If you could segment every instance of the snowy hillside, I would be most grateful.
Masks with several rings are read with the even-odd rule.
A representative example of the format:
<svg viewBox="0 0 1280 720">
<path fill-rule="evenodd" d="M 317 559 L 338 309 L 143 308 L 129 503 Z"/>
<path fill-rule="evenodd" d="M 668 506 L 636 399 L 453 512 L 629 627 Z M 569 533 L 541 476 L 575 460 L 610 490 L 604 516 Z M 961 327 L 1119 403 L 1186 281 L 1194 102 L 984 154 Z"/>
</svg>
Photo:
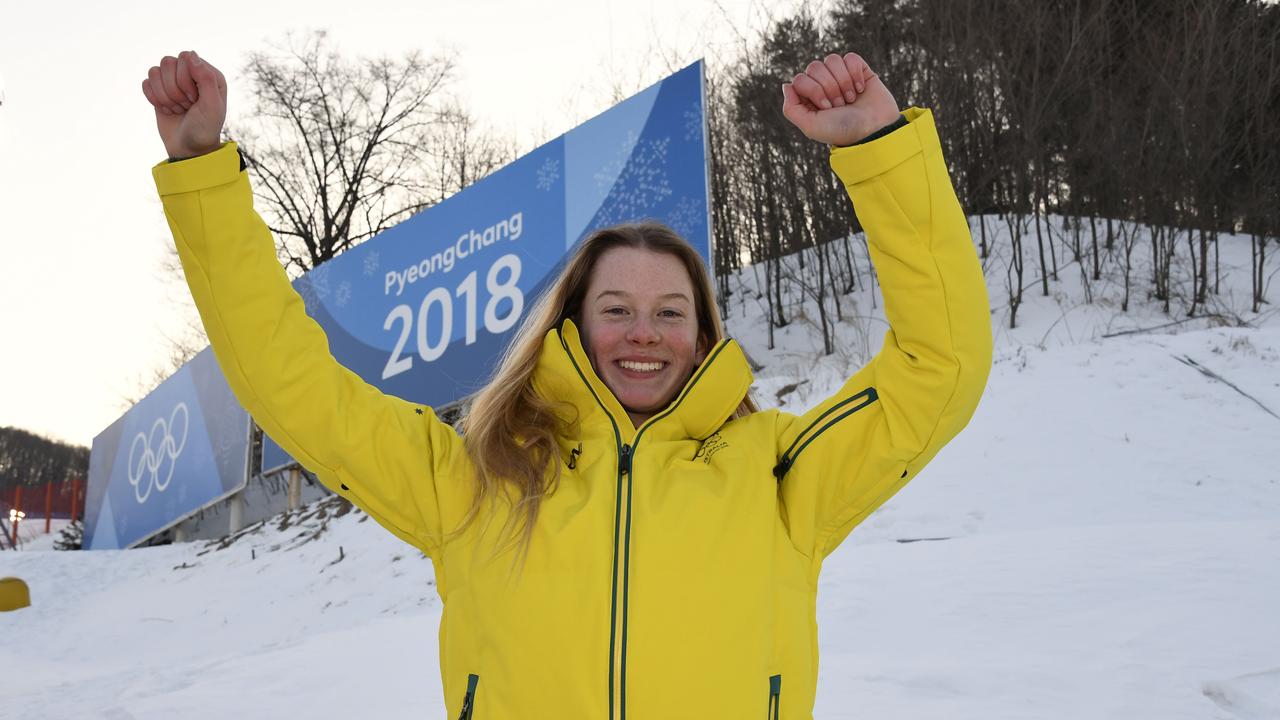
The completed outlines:
<svg viewBox="0 0 1280 720">
<path fill-rule="evenodd" d="M 998 348 L 988 390 L 970 427 L 890 503 L 859 528 L 825 564 L 818 600 L 822 660 L 816 718 L 1257 720 L 1280 717 L 1280 417 L 1280 332 L 1278 314 L 1248 315 L 1247 239 L 1222 239 L 1223 293 L 1213 302 L 1217 320 L 1193 320 L 1154 331 L 1113 334 L 1177 322 L 1140 297 L 1132 313 L 1118 314 L 1115 283 L 1098 283 L 1093 304 L 1083 302 L 1077 272 L 1065 268 L 1048 299 L 1029 289 L 1017 330 L 1007 330 L 1001 257 L 988 260 Z M 0 576 L 22 576 L 32 588 L 33 607 L 0 616 L 0 718 L 202 719 L 289 717 L 443 718 L 436 635 L 440 611 L 429 562 L 357 511 L 337 516 L 338 504 L 328 501 L 250 529 L 231 541 L 125 551 L 0 553 Z M 885 327 L 868 291 L 844 297 L 837 352 L 823 358 L 811 308 L 791 307 L 793 318 L 769 351 L 751 270 L 733 278 L 729 327 L 758 365 L 756 398 L 797 411 L 817 402 L 879 346 Z M 1223 326 L 1222 317 L 1246 320 L 1251 327 Z"/>
</svg>

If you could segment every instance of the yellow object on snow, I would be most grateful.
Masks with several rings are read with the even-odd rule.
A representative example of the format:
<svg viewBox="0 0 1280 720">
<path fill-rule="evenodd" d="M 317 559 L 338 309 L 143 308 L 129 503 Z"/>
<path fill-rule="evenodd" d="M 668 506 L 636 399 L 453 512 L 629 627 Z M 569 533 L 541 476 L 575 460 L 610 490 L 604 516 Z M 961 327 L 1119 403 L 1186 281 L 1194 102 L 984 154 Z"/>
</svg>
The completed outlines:
<svg viewBox="0 0 1280 720">
<path fill-rule="evenodd" d="M 536 391 L 574 406 L 579 436 L 562 438 L 560 486 L 542 501 L 524 567 L 513 575 L 510 555 L 492 556 L 507 509 L 449 539 L 472 500 L 472 466 L 459 436 L 428 408 L 381 393 L 333 359 L 322 328 L 310 319 L 279 263 L 269 230 L 253 209 L 251 188 L 232 144 L 203 157 L 156 166 L 154 176 L 190 287 L 223 372 L 238 398 L 268 433 L 331 488 L 432 558 L 443 609 L 438 643 L 448 716 L 484 720 L 547 718 L 742 720 L 767 713 L 790 720 L 812 717 L 818 669 L 815 593 L 822 563 L 852 529 L 912 478 L 969 420 L 983 390 L 991 363 L 991 329 L 985 285 L 968 226 L 951 186 L 930 112 L 911 108 L 906 125 L 875 141 L 832 151 L 831 161 L 868 236 L 891 328 L 878 355 L 831 397 L 802 416 L 771 410 L 726 422 L 753 381 L 742 351 L 732 339 L 717 344 L 670 406 L 637 428 L 589 364 L 573 322 L 547 333 L 535 380 Z"/>
<path fill-rule="evenodd" d="M 0 611 L 11 611 L 30 606 L 30 595 L 28 585 L 22 580 L 15 577 L 0 578 Z"/>
</svg>

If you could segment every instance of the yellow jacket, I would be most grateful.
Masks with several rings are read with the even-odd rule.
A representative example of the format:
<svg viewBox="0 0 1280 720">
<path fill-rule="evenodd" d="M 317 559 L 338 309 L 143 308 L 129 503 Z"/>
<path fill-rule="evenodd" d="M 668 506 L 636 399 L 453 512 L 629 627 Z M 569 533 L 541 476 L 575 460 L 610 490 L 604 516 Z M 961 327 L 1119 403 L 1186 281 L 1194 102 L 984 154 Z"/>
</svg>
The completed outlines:
<svg viewBox="0 0 1280 720">
<path fill-rule="evenodd" d="M 154 174 L 187 278 L 222 369 L 238 398 L 267 432 L 325 483 L 433 559 L 443 611 L 438 643 L 448 717 L 482 720 L 573 718 L 608 720 L 744 719 L 812 717 L 818 663 L 815 600 L 820 564 L 851 530 L 908 481 L 965 425 L 978 403 L 990 366 L 991 337 L 985 285 L 963 214 L 951 187 L 930 113 L 912 108 L 907 126 L 871 143 L 833 151 L 831 160 L 866 228 L 891 327 L 881 352 L 829 399 L 800 417 L 772 410 L 725 422 L 753 382 L 740 348 L 730 339 L 716 345 L 671 406 L 638 428 L 592 370 L 572 322 L 547 334 L 534 381 L 538 392 L 573 403 L 579 413 L 580 436 L 562 439 L 561 485 L 542 505 L 523 571 L 512 575 L 509 555 L 492 556 L 505 508 L 446 542 L 471 500 L 471 465 L 458 435 L 426 408 L 383 394 L 334 361 L 321 328 L 308 318 L 278 263 L 269 231 L 253 209 L 249 183 L 230 144 L 208 156 L 155 167 Z"/>
</svg>

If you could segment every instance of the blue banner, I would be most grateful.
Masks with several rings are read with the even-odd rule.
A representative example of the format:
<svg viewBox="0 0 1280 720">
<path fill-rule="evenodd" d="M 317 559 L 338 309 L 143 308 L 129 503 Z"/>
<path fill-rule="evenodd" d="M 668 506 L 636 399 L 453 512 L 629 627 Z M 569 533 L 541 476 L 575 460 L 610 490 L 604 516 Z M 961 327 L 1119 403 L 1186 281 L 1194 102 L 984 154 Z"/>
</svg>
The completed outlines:
<svg viewBox="0 0 1280 720">
<path fill-rule="evenodd" d="M 111 549 L 132 547 L 204 507 L 242 489 L 247 481 L 249 418 L 233 396 L 210 349 L 206 348 L 94 439 L 91 452 L 85 511 L 84 549 Z"/>
<path fill-rule="evenodd" d="M 702 65 L 699 61 L 522 157 L 470 187 L 305 274 L 295 282 L 310 315 L 325 329 L 334 358 L 384 392 L 438 408 L 470 395 L 484 386 L 525 310 L 555 276 L 568 251 L 588 233 L 605 226 L 642 219 L 660 219 L 681 234 L 711 263 Z M 265 436 L 263 470 L 279 469 L 285 454 Z"/>
<path fill-rule="evenodd" d="M 264 476 L 273 474 L 286 469 L 297 463 L 285 450 L 272 440 L 264 431 L 262 437 L 260 472 Z"/>
</svg>

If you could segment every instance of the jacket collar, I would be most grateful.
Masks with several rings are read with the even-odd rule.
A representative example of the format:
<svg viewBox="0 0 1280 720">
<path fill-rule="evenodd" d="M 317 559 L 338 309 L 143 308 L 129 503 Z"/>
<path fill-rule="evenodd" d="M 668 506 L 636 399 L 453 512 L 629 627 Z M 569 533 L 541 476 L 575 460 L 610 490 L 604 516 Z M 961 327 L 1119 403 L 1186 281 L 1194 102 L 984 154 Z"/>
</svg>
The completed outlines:
<svg viewBox="0 0 1280 720">
<path fill-rule="evenodd" d="M 543 397 L 569 403 L 576 410 L 581 435 L 588 436 L 601 432 L 611 435 L 616 426 L 618 442 L 631 443 L 637 431 L 621 404 L 598 376 L 586 356 L 576 324 L 566 319 L 560 327 L 547 332 L 533 380 L 535 391 Z M 645 423 L 645 437 L 653 439 L 703 439 L 718 430 L 740 404 L 753 380 L 749 365 L 736 341 L 724 339 L 711 348 L 705 359 L 670 405 Z"/>
</svg>

